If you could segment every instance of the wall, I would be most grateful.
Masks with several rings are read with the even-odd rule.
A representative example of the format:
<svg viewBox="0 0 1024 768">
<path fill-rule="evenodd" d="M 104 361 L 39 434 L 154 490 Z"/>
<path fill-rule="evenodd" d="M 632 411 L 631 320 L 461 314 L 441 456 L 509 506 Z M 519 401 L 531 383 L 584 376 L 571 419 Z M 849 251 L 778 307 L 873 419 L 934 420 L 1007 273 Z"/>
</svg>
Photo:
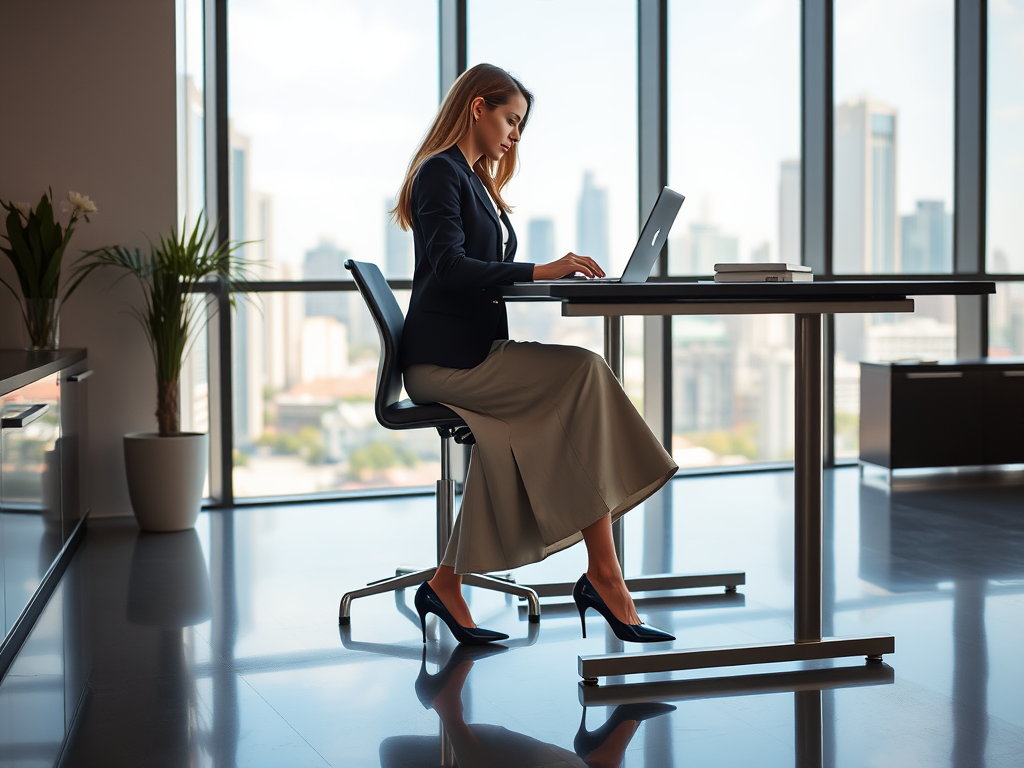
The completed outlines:
<svg viewBox="0 0 1024 768">
<path fill-rule="evenodd" d="M 168 231 L 176 221 L 175 0 L 53 0 L 46 2 L 3 2 L 0 6 L 0 72 L 4 73 L 3 118 L 0 122 L 0 199 L 36 202 L 49 185 L 59 200 L 70 190 L 89 195 L 99 208 L 90 223 L 80 222 L 69 248 L 69 255 L 111 243 L 146 248 L 148 236 Z M 122 435 L 134 431 L 155 431 L 156 388 L 151 354 L 140 326 L 124 312 L 141 297 L 138 287 L 126 281 L 113 285 L 114 275 L 96 275 L 83 285 L 64 308 L 61 321 L 61 347 L 88 347 L 90 366 L 96 373 L 88 382 L 93 516 L 131 515 L 123 465 Z M 14 298 L 0 285 L 0 347 L 23 347 L 26 340 Z M 0 253 L 0 274 L 10 282 L 14 275 L 7 258 Z"/>
</svg>

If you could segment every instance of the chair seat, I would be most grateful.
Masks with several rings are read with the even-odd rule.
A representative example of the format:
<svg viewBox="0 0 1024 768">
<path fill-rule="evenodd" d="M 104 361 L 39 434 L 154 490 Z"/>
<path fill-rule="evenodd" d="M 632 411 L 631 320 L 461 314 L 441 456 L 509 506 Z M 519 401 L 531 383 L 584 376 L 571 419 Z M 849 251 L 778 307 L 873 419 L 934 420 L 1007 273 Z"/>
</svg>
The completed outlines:
<svg viewBox="0 0 1024 768">
<path fill-rule="evenodd" d="M 449 428 L 454 428 L 466 426 L 464 421 L 453 411 L 447 407 L 438 403 L 424 404 L 417 404 L 407 398 L 386 406 L 378 415 L 378 419 L 383 426 L 389 429 L 408 429 L 434 427 Z"/>
</svg>

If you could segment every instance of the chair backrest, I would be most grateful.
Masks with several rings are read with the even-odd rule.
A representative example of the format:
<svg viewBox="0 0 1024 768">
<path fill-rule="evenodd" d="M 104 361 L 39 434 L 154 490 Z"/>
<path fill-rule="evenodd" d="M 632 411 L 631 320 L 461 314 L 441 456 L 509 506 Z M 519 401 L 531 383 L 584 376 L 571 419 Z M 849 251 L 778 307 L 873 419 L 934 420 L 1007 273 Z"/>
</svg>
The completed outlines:
<svg viewBox="0 0 1024 768">
<path fill-rule="evenodd" d="M 398 357 L 404 323 L 404 315 L 379 268 L 375 264 L 348 259 L 343 265 L 351 271 L 355 282 L 372 316 L 380 338 L 380 357 L 374 401 L 376 418 L 383 425 L 388 427 L 387 409 L 400 401 L 402 386 L 402 377 Z"/>
</svg>

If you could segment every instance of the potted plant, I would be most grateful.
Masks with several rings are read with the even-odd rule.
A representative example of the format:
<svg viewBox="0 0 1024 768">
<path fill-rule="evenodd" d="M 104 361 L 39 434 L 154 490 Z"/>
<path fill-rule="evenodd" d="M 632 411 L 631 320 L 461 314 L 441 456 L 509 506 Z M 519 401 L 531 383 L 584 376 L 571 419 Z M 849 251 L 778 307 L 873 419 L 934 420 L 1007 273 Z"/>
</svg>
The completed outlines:
<svg viewBox="0 0 1024 768">
<path fill-rule="evenodd" d="M 62 305 L 78 286 L 80 278 L 65 285 L 61 296 L 61 270 L 63 258 L 80 215 L 89 222 L 88 214 L 97 211 L 95 204 L 86 196 L 69 191 L 65 204 L 70 210 L 70 219 L 63 229 L 55 217 L 52 201 L 52 190 L 48 190 L 34 209 L 27 203 L 0 201 L 0 206 L 8 211 L 6 218 L 6 238 L 9 247 L 0 247 L 13 265 L 21 291 L 20 307 L 32 350 L 56 350 L 59 345 L 59 313 Z M 18 294 L 8 282 L 0 277 L 0 281 L 18 300 Z"/>
<path fill-rule="evenodd" d="M 130 311 L 143 327 L 154 358 L 157 382 L 157 433 L 130 433 L 123 438 L 129 494 L 136 518 L 142 530 L 160 532 L 192 529 L 199 513 L 209 457 L 209 441 L 207 433 L 181 433 L 179 422 L 179 381 L 182 363 L 196 337 L 205 324 L 205 303 L 196 301 L 195 287 L 201 282 L 217 278 L 230 293 L 237 289 L 236 281 L 245 274 L 244 261 L 234 255 L 242 243 L 216 243 L 216 233 L 201 218 L 189 234 L 173 232 L 150 245 L 149 254 L 115 245 L 89 251 L 75 272 L 79 281 L 96 269 L 112 267 L 125 273 L 119 278 L 135 277 L 143 291 L 143 308 L 132 307 Z"/>
</svg>

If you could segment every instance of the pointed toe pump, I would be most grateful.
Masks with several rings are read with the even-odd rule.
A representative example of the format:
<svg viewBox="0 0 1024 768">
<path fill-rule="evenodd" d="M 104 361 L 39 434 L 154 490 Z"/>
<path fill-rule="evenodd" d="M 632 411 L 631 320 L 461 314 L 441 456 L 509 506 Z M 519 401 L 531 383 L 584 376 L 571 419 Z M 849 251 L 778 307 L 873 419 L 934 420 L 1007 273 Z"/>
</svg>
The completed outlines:
<svg viewBox="0 0 1024 768">
<path fill-rule="evenodd" d="M 625 642 L 640 642 L 644 643 L 672 641 L 676 639 L 674 635 L 643 623 L 639 624 L 627 624 L 616 618 L 591 583 L 585 573 L 575 585 L 573 591 L 573 597 L 580 615 L 583 637 L 586 637 L 585 613 L 588 608 L 592 608 L 602 615 L 607 621 L 617 638 Z"/>
<path fill-rule="evenodd" d="M 420 619 L 424 644 L 426 640 L 426 616 L 431 613 L 439 617 L 448 627 L 452 634 L 459 643 L 471 645 L 478 645 L 508 639 L 507 634 L 485 629 L 479 627 L 471 628 L 464 627 L 457 623 L 438 596 L 430 586 L 428 582 L 423 582 L 415 594 L 414 604 Z"/>
</svg>

